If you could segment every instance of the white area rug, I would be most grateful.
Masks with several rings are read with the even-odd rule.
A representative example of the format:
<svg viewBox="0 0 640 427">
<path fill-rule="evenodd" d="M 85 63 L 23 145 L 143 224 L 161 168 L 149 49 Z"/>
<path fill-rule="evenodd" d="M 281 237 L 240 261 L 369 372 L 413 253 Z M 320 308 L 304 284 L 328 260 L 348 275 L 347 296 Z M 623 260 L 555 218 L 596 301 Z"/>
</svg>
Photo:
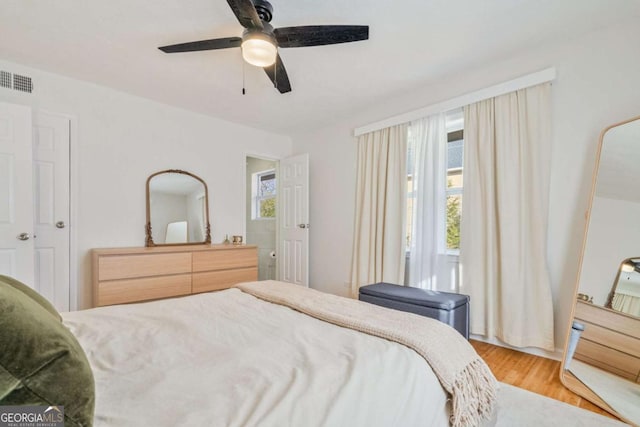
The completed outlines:
<svg viewBox="0 0 640 427">
<path fill-rule="evenodd" d="M 640 385 L 624 379 L 605 371 L 573 359 L 570 370 L 575 376 L 625 418 L 635 423 L 640 423 Z"/>
<path fill-rule="evenodd" d="M 628 425 L 619 421 L 552 399 L 515 387 L 501 383 L 498 398 L 498 410 L 495 419 L 486 426 L 505 427 L 591 427 L 624 426 Z"/>
</svg>

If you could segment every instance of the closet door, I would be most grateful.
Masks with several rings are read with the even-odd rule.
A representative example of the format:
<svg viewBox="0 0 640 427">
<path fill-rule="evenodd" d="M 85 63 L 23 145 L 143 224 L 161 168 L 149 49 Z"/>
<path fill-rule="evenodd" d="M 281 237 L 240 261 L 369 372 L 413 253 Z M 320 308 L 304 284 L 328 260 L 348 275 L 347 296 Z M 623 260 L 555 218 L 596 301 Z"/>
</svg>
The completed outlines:
<svg viewBox="0 0 640 427">
<path fill-rule="evenodd" d="M 34 253 L 35 273 L 33 285 L 35 289 L 52 302 L 59 311 L 70 311 L 69 245 L 70 241 L 70 197 L 69 193 L 70 173 L 69 163 L 70 145 L 70 122 L 68 118 L 50 113 L 38 112 L 34 114 L 33 139 L 33 209 L 35 238 L 34 243 Z"/>
<path fill-rule="evenodd" d="M 9 275 L 28 284 L 32 284 L 34 276 L 34 263 L 32 166 L 32 116 L 30 108 L 23 106 L 5 103 L 0 103 L 0 274 Z"/>
<path fill-rule="evenodd" d="M 29 107 L 0 102 L 0 274 L 9 275 L 31 286 L 45 297 L 60 311 L 68 311 L 70 307 L 70 280 L 69 261 L 70 233 L 69 200 L 70 186 L 69 165 L 70 123 L 68 118 L 48 113 L 33 113 Z"/>
</svg>

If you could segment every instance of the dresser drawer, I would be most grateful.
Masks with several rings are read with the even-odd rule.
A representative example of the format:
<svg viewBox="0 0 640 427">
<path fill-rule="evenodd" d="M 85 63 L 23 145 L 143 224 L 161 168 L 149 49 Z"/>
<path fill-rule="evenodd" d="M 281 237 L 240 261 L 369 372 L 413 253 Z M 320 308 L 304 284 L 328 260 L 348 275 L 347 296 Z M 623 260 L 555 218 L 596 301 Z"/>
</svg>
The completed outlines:
<svg viewBox="0 0 640 427">
<path fill-rule="evenodd" d="M 631 316 L 608 309 L 589 303 L 578 301 L 576 305 L 575 314 L 576 320 L 593 323 L 621 334 L 640 339 L 640 320 L 636 317 Z"/>
<path fill-rule="evenodd" d="M 625 353 L 630 356 L 634 357 L 640 361 L 640 340 L 634 337 L 619 333 L 617 331 L 605 328 L 598 325 L 583 321 L 585 328 L 581 336 L 582 339 L 597 343 L 607 348 Z"/>
<path fill-rule="evenodd" d="M 192 292 L 195 293 L 219 290 L 228 288 L 238 283 L 249 281 L 257 281 L 258 271 L 256 267 L 248 268 L 230 270 L 226 270 L 196 273 L 193 274 Z"/>
<path fill-rule="evenodd" d="M 178 296 L 187 295 L 191 293 L 192 278 L 190 273 L 170 276 L 141 278 L 137 279 L 119 280 L 100 282 L 98 286 L 97 306 L 101 306 L 156 299 Z"/>
<path fill-rule="evenodd" d="M 257 267 L 257 248 L 240 248 L 235 249 L 195 252 L 193 254 L 193 272 L 200 272 L 216 270 L 221 270 L 237 268 Z"/>
<path fill-rule="evenodd" d="M 576 358 L 598 366 L 603 369 L 617 374 L 630 379 L 634 380 L 637 374 L 640 370 L 640 359 L 639 359 L 628 354 L 585 339 L 580 338 L 575 355 Z"/>
<path fill-rule="evenodd" d="M 98 281 L 122 279 L 168 275 L 172 275 L 191 272 L 192 253 L 159 253 L 157 254 L 134 255 L 112 256 L 100 256 L 98 262 Z"/>
</svg>

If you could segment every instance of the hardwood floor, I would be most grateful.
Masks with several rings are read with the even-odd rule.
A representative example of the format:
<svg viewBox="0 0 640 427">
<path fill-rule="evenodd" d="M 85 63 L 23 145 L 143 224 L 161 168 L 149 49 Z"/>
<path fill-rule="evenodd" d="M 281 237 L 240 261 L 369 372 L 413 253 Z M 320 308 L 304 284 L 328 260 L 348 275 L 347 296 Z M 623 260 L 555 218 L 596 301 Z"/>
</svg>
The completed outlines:
<svg viewBox="0 0 640 427">
<path fill-rule="evenodd" d="M 616 419 L 610 414 L 564 387 L 559 378 L 560 361 L 544 358 L 478 341 L 472 340 L 470 342 L 477 352 L 489 366 L 499 381 L 588 410 Z"/>
</svg>

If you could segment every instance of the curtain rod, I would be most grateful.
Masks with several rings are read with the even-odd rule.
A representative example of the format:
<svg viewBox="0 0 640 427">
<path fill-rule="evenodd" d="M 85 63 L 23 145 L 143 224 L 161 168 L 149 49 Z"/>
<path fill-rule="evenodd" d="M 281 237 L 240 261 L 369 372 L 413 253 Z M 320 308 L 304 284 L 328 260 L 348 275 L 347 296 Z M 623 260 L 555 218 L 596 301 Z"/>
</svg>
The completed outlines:
<svg viewBox="0 0 640 427">
<path fill-rule="evenodd" d="M 435 114 L 444 112 L 459 108 L 470 104 L 532 86 L 554 80 L 556 77 L 556 70 L 554 66 L 534 73 L 519 77 L 515 79 L 469 93 L 460 96 L 449 100 L 434 104 L 412 111 L 398 115 L 358 128 L 354 129 L 354 136 L 358 136 L 388 127 L 408 122 Z"/>
</svg>

